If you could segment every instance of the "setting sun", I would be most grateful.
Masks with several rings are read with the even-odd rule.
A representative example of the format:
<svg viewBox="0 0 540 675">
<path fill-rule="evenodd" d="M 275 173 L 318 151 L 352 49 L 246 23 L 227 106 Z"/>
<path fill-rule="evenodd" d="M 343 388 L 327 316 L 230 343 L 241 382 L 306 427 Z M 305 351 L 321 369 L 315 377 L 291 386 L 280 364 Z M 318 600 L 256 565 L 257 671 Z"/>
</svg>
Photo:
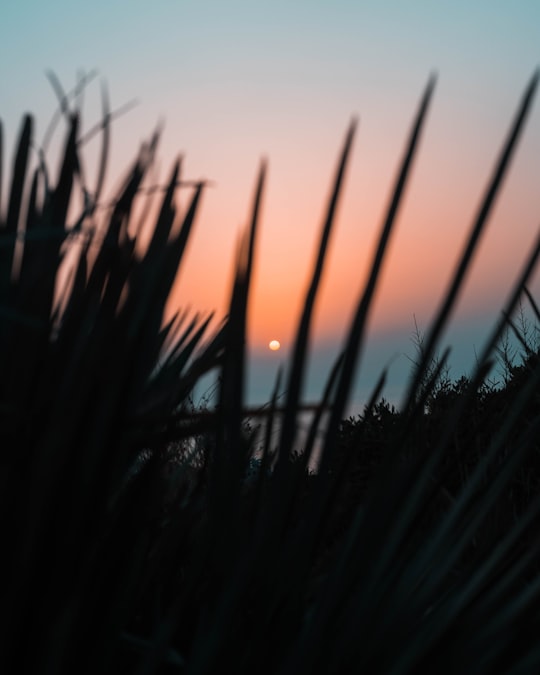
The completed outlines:
<svg viewBox="0 0 540 675">
<path fill-rule="evenodd" d="M 270 341 L 269 345 L 269 349 L 273 351 L 275 351 L 279 350 L 281 346 L 279 341 L 274 339 L 275 340 Z"/>
</svg>

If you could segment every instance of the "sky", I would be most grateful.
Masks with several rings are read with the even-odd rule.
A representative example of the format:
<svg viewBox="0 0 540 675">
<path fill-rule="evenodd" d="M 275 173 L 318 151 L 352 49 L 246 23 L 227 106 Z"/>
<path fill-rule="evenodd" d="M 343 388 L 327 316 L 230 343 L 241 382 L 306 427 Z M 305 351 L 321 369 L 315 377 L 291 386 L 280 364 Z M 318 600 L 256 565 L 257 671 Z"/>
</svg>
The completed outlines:
<svg viewBox="0 0 540 675">
<path fill-rule="evenodd" d="M 165 123 L 159 153 L 159 178 L 164 182 L 177 155 L 183 156 L 183 178 L 209 180 L 185 261 L 171 295 L 168 312 L 187 306 L 201 312 L 226 313 L 238 236 L 247 223 L 260 159 L 268 158 L 268 170 L 249 313 L 249 400 L 261 404 L 270 397 L 277 366 L 286 363 L 306 289 L 339 152 L 350 120 L 357 115 L 359 122 L 317 306 L 304 398 L 315 401 L 344 339 L 364 282 L 410 128 L 429 75 L 437 73 L 436 90 L 375 299 L 353 400 L 357 406 L 366 399 L 382 367 L 390 366 L 386 397 L 397 404 L 416 352 L 412 338 L 416 323 L 424 334 L 447 286 L 522 93 L 540 60 L 540 4 L 535 0 L 422 1 L 300 0 L 247 1 L 115 0 L 91 2 L 21 0 L 3 8 L 0 29 L 0 117 L 3 121 L 7 158 L 11 157 L 22 113 L 34 113 L 40 142 L 57 103 L 45 72 L 52 69 L 67 90 L 75 84 L 78 73 L 97 69 L 99 76 L 85 91 L 83 124 L 88 130 L 100 117 L 100 80 L 106 80 L 113 110 L 135 99 L 138 103 L 113 124 L 111 158 L 106 180 L 111 195 L 137 151 L 160 122 Z M 469 372 L 538 232 L 540 217 L 540 103 L 536 101 L 444 341 L 452 345 L 451 374 L 456 377 Z M 531 281 L 532 294 L 540 299 L 540 274 Z M 283 344 L 277 353 L 267 350 L 272 338 Z M 90 143 L 86 154 L 91 168 L 94 148 Z"/>
</svg>

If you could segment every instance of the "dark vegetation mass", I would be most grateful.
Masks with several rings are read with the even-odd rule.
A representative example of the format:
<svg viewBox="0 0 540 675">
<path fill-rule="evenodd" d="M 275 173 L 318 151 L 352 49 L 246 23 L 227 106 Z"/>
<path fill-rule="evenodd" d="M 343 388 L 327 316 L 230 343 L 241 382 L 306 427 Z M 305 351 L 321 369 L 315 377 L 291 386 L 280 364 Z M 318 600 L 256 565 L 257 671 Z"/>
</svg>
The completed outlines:
<svg viewBox="0 0 540 675">
<path fill-rule="evenodd" d="M 0 673 L 101 673 L 393 673 L 531 673 L 540 671 L 540 557 L 538 532 L 540 509 L 540 352 L 537 336 L 514 319 L 518 308 L 527 304 L 537 326 L 540 313 L 527 287 L 540 251 L 538 235 L 471 375 L 452 382 L 446 371 L 448 351 L 439 356 L 440 340 L 522 132 L 538 82 L 537 72 L 525 91 L 480 204 L 455 273 L 426 336 L 418 339 L 418 352 L 402 407 L 398 411 L 383 400 L 384 371 L 362 416 L 344 419 L 380 269 L 417 149 L 435 83 L 430 79 L 412 126 L 368 276 L 357 303 L 357 310 L 305 438 L 298 437 L 303 382 L 313 309 L 356 126 L 354 120 L 346 134 L 321 231 L 319 246 L 287 374 L 278 373 L 273 397 L 254 423 L 244 395 L 246 313 L 266 168 L 263 162 L 257 180 L 249 224 L 239 246 L 228 317 L 215 330 L 208 318 L 181 311 L 164 326 L 164 309 L 195 220 L 204 184 L 182 180 L 179 160 L 164 187 L 149 186 L 148 177 L 157 148 L 158 134 L 142 147 L 119 193 L 110 204 L 102 198 L 112 118 L 105 89 L 101 124 L 83 136 L 75 105 L 81 87 L 66 96 L 52 77 L 67 130 L 59 172 L 51 174 L 42 148 L 33 139 L 33 118 L 24 117 L 11 168 L 7 197 L 0 196 L 0 510 L 3 569 L 0 609 Z M 193 389 L 208 372 L 216 375 L 216 406 L 192 407 Z M 91 181 L 85 171 L 82 148 L 93 134 L 101 147 L 97 176 Z M 148 246 L 137 247 L 140 227 L 154 212 L 143 204 L 158 199 Z M 508 330 L 521 338 L 520 356 L 511 353 Z M 495 361 L 504 366 L 501 383 L 489 379 Z M 315 473 L 310 467 L 314 451 L 321 452 Z"/>
</svg>

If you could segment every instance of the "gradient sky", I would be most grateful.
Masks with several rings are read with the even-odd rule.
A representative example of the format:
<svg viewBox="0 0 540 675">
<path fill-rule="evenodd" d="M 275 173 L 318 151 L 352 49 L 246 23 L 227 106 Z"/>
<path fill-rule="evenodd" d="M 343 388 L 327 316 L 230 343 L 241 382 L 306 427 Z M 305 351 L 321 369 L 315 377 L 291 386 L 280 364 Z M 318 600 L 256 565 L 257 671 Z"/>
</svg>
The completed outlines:
<svg viewBox="0 0 540 675">
<path fill-rule="evenodd" d="M 315 399 L 344 335 L 363 283 L 413 116 L 429 74 L 438 73 L 437 87 L 408 190 L 399 217 L 373 311 L 355 399 L 362 401 L 383 366 L 391 362 L 388 397 L 396 402 L 410 367 L 414 318 L 424 331 L 449 279 L 522 92 L 540 60 L 540 3 L 534 1 L 381 2 L 296 0 L 251 1 L 97 0 L 93 2 L 22 0 L 3 8 L 0 29 L 1 117 L 5 126 L 7 154 L 10 158 L 22 113 L 34 112 L 39 142 L 57 104 L 44 72 L 53 69 L 67 90 L 74 85 L 77 72 L 97 69 L 108 84 L 113 109 L 135 98 L 140 103 L 113 125 L 109 185 L 112 190 L 139 146 L 161 120 L 166 120 L 159 157 L 162 181 L 178 152 L 184 156 L 184 178 L 213 180 L 204 198 L 185 266 L 176 283 L 169 311 L 184 305 L 225 314 L 237 239 L 247 219 L 260 157 L 269 159 L 249 326 L 252 359 L 249 384 L 250 399 L 260 403 L 269 397 L 276 365 L 284 361 L 293 336 L 337 159 L 350 118 L 358 114 L 360 121 L 318 305 L 306 399 Z M 540 106 L 537 100 L 463 293 L 447 341 L 454 346 L 451 373 L 457 377 L 470 368 L 537 233 L 540 220 Z M 88 129 L 100 116 L 98 80 L 85 92 L 85 124 Z M 271 354 L 266 346 L 272 337 L 281 340 L 284 349 Z M 540 274 L 536 274 L 530 290 L 540 299 Z"/>
</svg>

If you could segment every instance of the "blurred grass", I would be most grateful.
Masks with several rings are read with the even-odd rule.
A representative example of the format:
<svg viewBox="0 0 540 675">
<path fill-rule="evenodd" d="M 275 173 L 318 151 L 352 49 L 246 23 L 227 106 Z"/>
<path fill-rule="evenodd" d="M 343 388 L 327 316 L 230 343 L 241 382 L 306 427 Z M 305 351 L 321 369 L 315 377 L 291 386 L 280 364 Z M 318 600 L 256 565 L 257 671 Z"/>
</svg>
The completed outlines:
<svg viewBox="0 0 540 675">
<path fill-rule="evenodd" d="M 384 371 L 363 414 L 356 420 L 343 420 L 385 252 L 419 146 L 436 80 L 429 80 L 411 129 L 369 274 L 348 333 L 317 406 L 303 448 L 297 434 L 312 315 L 357 124 L 351 121 L 338 162 L 289 369 L 284 406 L 277 405 L 283 374 L 278 372 L 271 402 L 261 414 L 267 428 L 259 444 L 245 399 L 246 313 L 266 177 L 266 162 L 259 169 L 248 228 L 239 242 L 228 318 L 209 335 L 209 318 L 181 312 L 164 326 L 163 311 L 198 213 L 204 185 L 183 180 L 178 159 L 163 190 L 148 246 L 140 254 L 132 225 L 136 202 L 148 194 L 145 181 L 154 161 L 160 133 L 143 145 L 112 205 L 101 208 L 113 115 L 103 88 L 103 118 L 91 133 L 100 133 L 101 149 L 95 186 L 87 184 L 81 148 L 91 135 L 82 133 L 78 113 L 56 79 L 51 77 L 67 131 L 60 171 L 51 180 L 42 148 L 36 169 L 30 170 L 34 120 L 23 118 L 6 203 L 0 200 L 0 514 L 7 571 L 2 589 L 0 673 L 32 673 L 254 673 L 418 673 L 529 673 L 540 668 L 538 547 L 539 351 L 511 319 L 524 295 L 540 320 L 537 305 L 526 289 L 540 251 L 538 235 L 471 377 L 454 383 L 441 377 L 447 353 L 434 363 L 435 354 L 522 132 L 539 81 L 535 72 L 520 103 L 450 285 L 420 351 L 401 411 L 392 410 L 382 399 Z M 509 373 L 502 389 L 489 388 L 486 378 L 508 325 L 523 338 L 523 364 L 507 363 Z M 196 409 L 190 404 L 194 388 L 206 374 L 214 372 L 219 389 L 216 408 Z M 329 412 L 317 474 L 308 471 L 324 411 Z M 175 198 L 179 190 L 190 191 L 187 207 L 179 214 Z M 67 222 L 76 195 L 84 206 L 74 222 Z M 71 277 L 61 275 L 62 260 L 75 260 Z"/>
</svg>

